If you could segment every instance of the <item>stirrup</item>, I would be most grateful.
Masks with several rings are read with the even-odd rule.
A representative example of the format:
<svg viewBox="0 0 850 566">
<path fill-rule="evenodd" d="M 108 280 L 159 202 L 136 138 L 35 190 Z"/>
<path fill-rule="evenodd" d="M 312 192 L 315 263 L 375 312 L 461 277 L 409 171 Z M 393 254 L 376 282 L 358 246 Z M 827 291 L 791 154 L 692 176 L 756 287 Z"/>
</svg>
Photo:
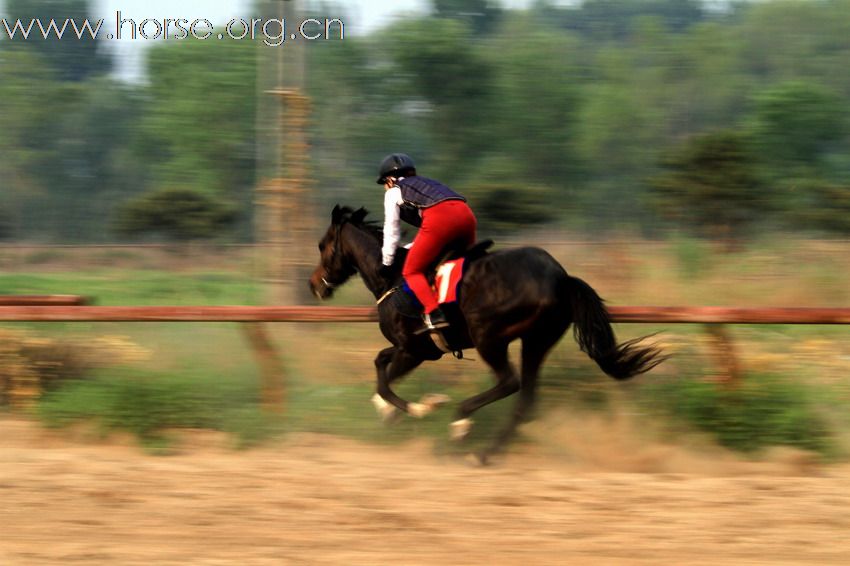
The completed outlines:
<svg viewBox="0 0 850 566">
<path fill-rule="evenodd" d="M 436 324 L 431 324 L 429 319 L 425 318 L 428 315 L 423 315 L 423 326 L 413 332 L 414 335 L 418 335 L 426 333 L 436 333 L 442 335 L 442 330 L 449 328 L 450 324 L 446 321 Z"/>
<path fill-rule="evenodd" d="M 423 319 L 428 330 L 438 330 L 443 328 L 447 328 L 450 324 L 446 319 L 444 314 L 441 311 L 437 310 L 432 313 L 424 314 Z M 436 321 L 432 321 L 431 314 L 435 313 L 439 312 L 439 314 Z"/>
</svg>

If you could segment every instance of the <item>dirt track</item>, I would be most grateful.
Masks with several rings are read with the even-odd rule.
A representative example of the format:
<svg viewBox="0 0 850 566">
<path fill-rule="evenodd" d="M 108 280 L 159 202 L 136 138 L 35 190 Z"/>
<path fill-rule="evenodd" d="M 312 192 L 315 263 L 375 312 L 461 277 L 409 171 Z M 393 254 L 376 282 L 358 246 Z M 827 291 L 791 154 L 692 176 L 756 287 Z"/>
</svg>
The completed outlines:
<svg viewBox="0 0 850 566">
<path fill-rule="evenodd" d="M 627 473 L 624 466 L 596 462 L 592 468 L 541 454 L 512 455 L 492 468 L 475 468 L 456 460 L 441 460 L 425 445 L 392 449 L 366 446 L 351 441 L 312 435 L 300 436 L 274 447 L 238 452 L 222 447 L 221 437 L 208 433 L 195 434 L 179 456 L 150 457 L 131 445 L 73 443 L 24 421 L 6 417 L 0 422 L 0 564 L 389 564 L 816 564 L 850 562 L 850 479 L 847 468 L 803 469 L 799 463 L 705 466 L 700 461 L 685 465 L 672 453 L 658 452 L 642 473 Z"/>
</svg>

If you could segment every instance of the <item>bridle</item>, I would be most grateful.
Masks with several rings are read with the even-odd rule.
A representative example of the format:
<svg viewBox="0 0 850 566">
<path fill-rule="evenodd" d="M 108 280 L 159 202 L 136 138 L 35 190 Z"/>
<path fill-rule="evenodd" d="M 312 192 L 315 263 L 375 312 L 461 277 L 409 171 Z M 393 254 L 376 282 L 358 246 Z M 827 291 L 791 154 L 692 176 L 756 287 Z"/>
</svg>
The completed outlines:
<svg viewBox="0 0 850 566">
<path fill-rule="evenodd" d="M 333 265 L 336 259 L 338 252 L 338 248 L 337 244 L 340 240 L 341 234 L 342 224 L 336 226 L 334 242 L 331 249 L 330 257 L 326 265 Z M 328 280 L 330 273 L 328 267 L 324 266 L 325 275 L 320 279 L 327 289 L 333 289 L 342 283 L 334 283 Z M 347 279 L 351 275 L 346 275 L 343 279 Z"/>
</svg>

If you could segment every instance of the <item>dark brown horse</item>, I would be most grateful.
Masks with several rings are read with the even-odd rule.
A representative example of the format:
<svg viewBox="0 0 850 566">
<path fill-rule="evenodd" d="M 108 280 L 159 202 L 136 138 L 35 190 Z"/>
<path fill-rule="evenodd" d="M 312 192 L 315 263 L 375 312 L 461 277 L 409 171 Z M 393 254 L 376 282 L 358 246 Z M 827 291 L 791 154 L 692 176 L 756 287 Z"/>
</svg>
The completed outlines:
<svg viewBox="0 0 850 566">
<path fill-rule="evenodd" d="M 472 426 L 471 415 L 483 406 L 518 392 L 520 396 L 507 426 L 498 436 L 490 451 L 498 450 L 527 416 L 534 402 L 540 368 L 546 355 L 573 323 L 577 342 L 605 373 L 620 381 L 650 370 L 663 360 L 656 349 L 636 346 L 640 339 L 618 345 L 603 301 L 591 287 L 580 279 L 570 276 L 556 260 L 540 248 L 524 247 L 486 254 L 469 264 L 459 288 L 459 308 L 466 323 L 461 344 L 456 349 L 474 347 L 495 372 L 496 386 L 461 402 L 452 426 L 452 437 L 463 438 Z M 400 284 L 404 250 L 399 250 L 394 277 L 386 279 L 380 275 L 382 235 L 377 225 L 366 221 L 367 210 L 336 207 L 333 211 L 331 224 L 319 243 L 320 261 L 310 279 L 311 291 L 322 300 L 331 297 L 335 289 L 357 272 L 377 300 Z M 385 418 L 397 409 L 420 418 L 433 409 L 437 402 L 411 403 L 397 396 L 389 385 L 427 360 L 437 360 L 445 354 L 426 333 L 422 333 L 422 319 L 402 315 L 391 301 L 381 301 L 378 307 L 381 331 L 392 345 L 380 352 L 375 360 L 377 372 L 377 393 L 373 401 Z M 517 338 L 522 341 L 521 371 L 517 374 L 508 359 L 508 345 Z"/>
</svg>

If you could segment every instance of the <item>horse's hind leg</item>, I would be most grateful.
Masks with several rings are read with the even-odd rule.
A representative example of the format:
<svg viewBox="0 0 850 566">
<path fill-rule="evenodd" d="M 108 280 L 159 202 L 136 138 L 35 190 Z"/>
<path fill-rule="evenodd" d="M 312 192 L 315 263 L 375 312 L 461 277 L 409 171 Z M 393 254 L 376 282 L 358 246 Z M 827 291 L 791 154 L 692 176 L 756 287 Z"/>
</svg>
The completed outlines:
<svg viewBox="0 0 850 566">
<path fill-rule="evenodd" d="M 481 458 L 497 453 L 503 449 L 516 432 L 517 427 L 528 419 L 535 403 L 540 369 L 547 353 L 553 344 L 549 341 L 545 341 L 536 337 L 532 338 L 525 337 L 522 344 L 522 372 L 520 392 L 515 406 L 508 423 L 499 433 L 491 446 Z"/>
<path fill-rule="evenodd" d="M 468 434 L 472 423 L 470 416 L 481 407 L 506 397 L 520 390 L 520 381 L 508 358 L 508 342 L 500 341 L 495 343 L 483 344 L 479 343 L 477 347 L 478 351 L 482 357 L 491 367 L 495 373 L 497 381 L 495 386 L 462 402 L 457 413 L 457 418 L 452 424 L 452 437 L 457 440 L 461 439 Z"/>
<path fill-rule="evenodd" d="M 407 412 L 416 416 L 421 416 L 422 408 L 417 404 L 408 402 L 397 396 L 390 386 L 392 382 L 402 377 L 420 365 L 423 360 L 411 355 L 404 350 L 396 347 L 390 347 L 381 351 L 375 359 L 375 364 L 377 372 L 377 394 L 373 399 L 376 408 L 385 420 L 389 419 L 394 413 L 394 408 Z"/>
</svg>

